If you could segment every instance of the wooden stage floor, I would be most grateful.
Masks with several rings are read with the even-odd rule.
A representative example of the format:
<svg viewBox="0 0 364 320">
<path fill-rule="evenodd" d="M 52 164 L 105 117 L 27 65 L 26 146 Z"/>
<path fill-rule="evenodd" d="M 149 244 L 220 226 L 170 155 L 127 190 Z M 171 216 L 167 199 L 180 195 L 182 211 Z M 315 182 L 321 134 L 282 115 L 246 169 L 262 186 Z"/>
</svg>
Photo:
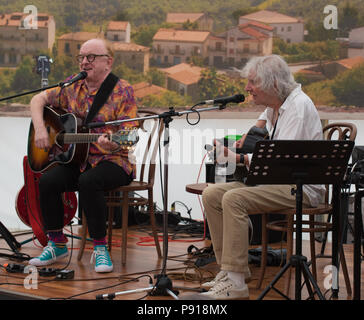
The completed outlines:
<svg viewBox="0 0 364 320">
<path fill-rule="evenodd" d="M 73 247 L 71 259 L 65 257 L 62 262 L 47 267 L 64 269 L 69 261 L 67 269 L 74 271 L 74 278 L 67 280 L 58 280 L 53 276 L 47 277 L 32 273 L 9 273 L 1 266 L 0 271 L 0 295 L 2 299 L 83 300 L 95 300 L 100 294 L 106 299 L 106 295 L 116 293 L 114 300 L 174 300 L 172 296 L 155 295 L 151 296 L 148 294 L 149 290 L 141 292 L 126 292 L 126 291 L 150 287 L 150 280 L 154 285 L 156 282 L 155 275 L 161 275 L 163 264 L 163 260 L 158 260 L 153 241 L 148 233 L 136 227 L 130 227 L 128 237 L 127 263 L 125 267 L 121 267 L 120 229 L 114 229 L 113 234 L 113 248 L 111 252 L 115 270 L 111 273 L 101 274 L 96 273 L 90 261 L 92 250 L 92 244 L 88 242 L 81 262 L 77 260 L 79 240 L 73 238 Z M 195 246 L 191 253 L 196 253 L 198 248 L 201 252 L 210 247 L 210 241 L 197 238 L 180 238 L 168 242 L 168 257 L 166 273 L 173 284 L 173 288 L 178 290 L 180 299 L 195 291 L 186 289 L 198 289 L 201 283 L 214 276 L 218 270 L 214 262 L 199 268 L 195 266 L 196 259 L 203 256 L 186 254 L 190 245 Z M 269 284 L 281 267 L 268 267 L 262 287 L 257 290 L 256 285 L 259 273 L 259 267 L 251 264 L 252 280 L 248 283 L 250 294 L 249 300 L 256 300 L 264 288 Z M 327 290 L 327 285 L 330 281 L 330 276 L 324 268 L 331 263 L 331 259 L 318 259 L 318 284 L 327 299 L 331 299 L 331 289 Z M 18 242 L 22 243 L 20 251 L 33 257 L 38 255 L 41 251 L 36 241 L 25 242 L 31 238 L 33 234 L 14 234 Z M 352 287 L 353 285 L 353 245 L 345 245 L 345 251 Z M 340 273 L 338 300 L 351 300 L 352 296 L 348 296 L 342 273 Z M 281 296 L 272 289 L 266 296 L 264 300 L 284 300 Z M 0 257 L 0 264 L 4 266 L 8 263 L 27 264 L 26 261 L 13 261 L 5 257 Z M 11 252 L 3 249 L 10 249 L 5 240 L 0 239 L 0 253 L 11 254 Z M 292 282 L 289 296 L 294 300 L 294 272 L 292 272 Z M 364 297 L 364 275 L 361 276 L 361 297 Z M 308 241 L 303 241 L 304 255 L 308 255 Z M 277 283 L 277 288 L 283 291 L 284 278 Z M 76 236 L 80 230 L 80 226 L 73 226 L 73 232 Z M 305 289 L 301 292 L 303 299 L 307 297 Z M 68 242 L 69 248 L 72 243 L 71 237 Z M 163 251 L 163 243 L 161 239 L 161 247 Z M 329 246 L 326 252 L 331 252 Z M 320 244 L 316 244 L 319 251 Z"/>
</svg>

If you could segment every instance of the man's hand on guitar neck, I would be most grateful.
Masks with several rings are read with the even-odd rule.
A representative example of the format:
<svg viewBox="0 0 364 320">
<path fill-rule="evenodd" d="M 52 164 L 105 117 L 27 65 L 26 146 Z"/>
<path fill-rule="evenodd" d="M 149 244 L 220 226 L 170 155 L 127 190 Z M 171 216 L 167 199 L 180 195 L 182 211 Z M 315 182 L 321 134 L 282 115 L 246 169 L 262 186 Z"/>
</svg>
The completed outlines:
<svg viewBox="0 0 364 320">
<path fill-rule="evenodd" d="M 113 133 L 109 132 L 111 133 L 106 133 L 102 135 L 98 138 L 97 142 L 103 149 L 113 153 L 116 152 L 114 153 L 121 151 L 121 155 L 125 157 L 128 157 L 129 150 L 125 148 L 125 149 L 120 146 L 120 145 L 113 141 L 111 141 L 110 136 Z"/>
<path fill-rule="evenodd" d="M 105 150 L 112 152 L 118 149 L 119 149 L 119 145 L 116 143 L 110 140 L 110 134 L 112 133 L 106 133 L 104 134 L 103 134 L 98 138 L 97 143 Z"/>
</svg>

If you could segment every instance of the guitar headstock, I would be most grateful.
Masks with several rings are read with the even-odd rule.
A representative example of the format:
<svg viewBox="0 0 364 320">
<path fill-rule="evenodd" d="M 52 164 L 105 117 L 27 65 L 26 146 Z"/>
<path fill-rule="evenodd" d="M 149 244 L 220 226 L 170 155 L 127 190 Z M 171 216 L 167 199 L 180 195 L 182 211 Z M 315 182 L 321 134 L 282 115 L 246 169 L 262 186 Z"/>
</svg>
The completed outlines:
<svg viewBox="0 0 364 320">
<path fill-rule="evenodd" d="M 133 146 L 139 141 L 138 128 L 131 128 L 133 129 L 129 129 L 121 130 L 113 134 L 112 133 L 111 140 L 114 142 L 123 147 L 131 147 Z"/>
</svg>

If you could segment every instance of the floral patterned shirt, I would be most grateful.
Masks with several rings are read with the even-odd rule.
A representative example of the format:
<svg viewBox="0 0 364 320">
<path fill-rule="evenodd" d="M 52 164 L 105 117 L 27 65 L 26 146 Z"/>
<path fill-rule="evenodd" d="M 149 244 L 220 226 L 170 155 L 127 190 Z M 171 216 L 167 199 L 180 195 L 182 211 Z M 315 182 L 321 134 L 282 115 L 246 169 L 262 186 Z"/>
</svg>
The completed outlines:
<svg viewBox="0 0 364 320">
<path fill-rule="evenodd" d="M 58 87 L 47 90 L 48 101 L 53 108 L 60 108 L 67 112 L 72 114 L 84 121 L 91 107 L 97 91 L 90 92 L 84 79 L 64 88 Z M 91 121 L 92 122 L 106 122 L 133 118 L 137 118 L 137 108 L 134 96 L 134 91 L 132 87 L 127 81 L 120 79 L 114 88 L 108 99 Z M 124 156 L 121 151 L 113 153 L 110 151 L 102 149 L 97 143 L 90 143 L 89 153 L 87 161 L 93 168 L 101 161 L 107 160 L 115 163 L 123 168 L 128 175 L 132 173 L 135 179 L 135 164 L 130 163 L 127 156 Z M 138 126 L 138 121 L 124 122 L 117 125 L 109 125 L 97 128 L 91 128 L 90 133 L 118 132 L 117 131 Z M 81 172 L 87 167 L 87 162 L 81 166 Z"/>
</svg>

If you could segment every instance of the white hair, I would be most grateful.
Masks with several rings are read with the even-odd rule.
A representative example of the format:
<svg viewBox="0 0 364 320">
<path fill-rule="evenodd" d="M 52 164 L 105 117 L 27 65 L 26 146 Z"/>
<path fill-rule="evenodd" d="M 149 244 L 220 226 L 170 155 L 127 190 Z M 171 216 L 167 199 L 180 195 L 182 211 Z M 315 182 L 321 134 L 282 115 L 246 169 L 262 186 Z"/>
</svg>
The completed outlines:
<svg viewBox="0 0 364 320">
<path fill-rule="evenodd" d="M 290 93 L 299 85 L 295 80 L 287 64 L 283 58 L 278 55 L 268 55 L 270 56 L 255 57 L 251 58 L 244 67 L 241 73 L 243 77 L 253 76 L 254 81 L 259 88 L 265 92 L 275 92 L 281 100 L 285 100 Z"/>
</svg>

